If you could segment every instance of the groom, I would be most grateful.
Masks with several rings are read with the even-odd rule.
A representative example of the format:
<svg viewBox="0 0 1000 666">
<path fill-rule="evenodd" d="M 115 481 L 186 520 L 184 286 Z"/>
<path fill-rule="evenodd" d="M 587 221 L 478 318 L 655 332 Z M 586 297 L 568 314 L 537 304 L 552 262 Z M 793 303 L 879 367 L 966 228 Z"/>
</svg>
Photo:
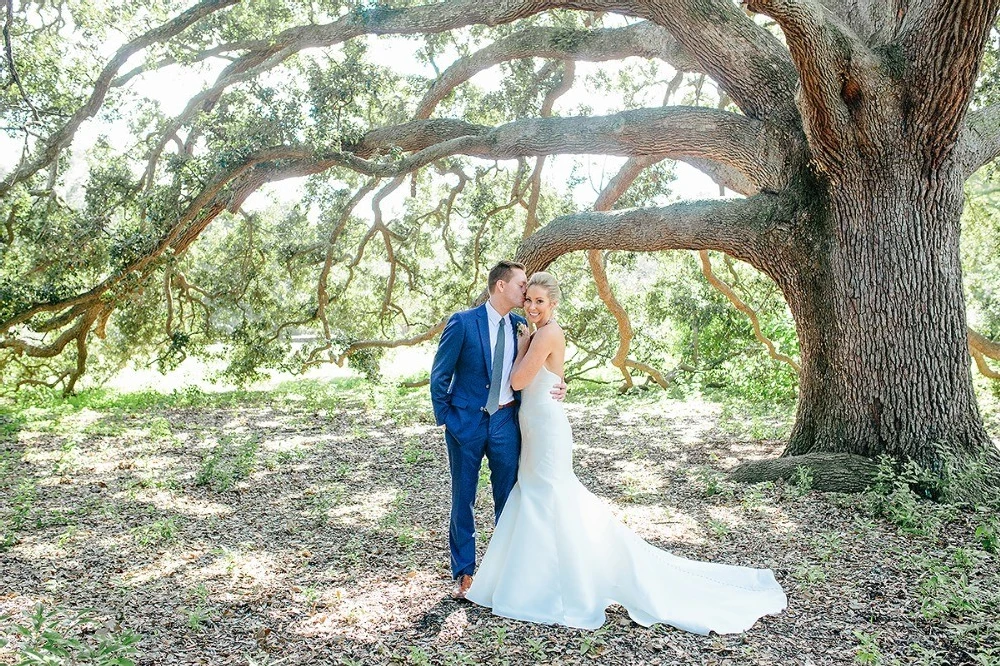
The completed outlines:
<svg viewBox="0 0 1000 666">
<path fill-rule="evenodd" d="M 511 313 L 512 308 L 523 306 L 527 279 L 523 264 L 503 260 L 491 269 L 488 279 L 489 298 L 483 305 L 452 315 L 442 333 L 431 371 L 430 388 L 436 423 L 444 426 L 451 474 L 452 498 L 449 535 L 452 573 L 456 583 L 453 597 L 463 599 L 472 582 L 476 559 L 474 509 L 480 469 L 484 454 L 488 461 L 497 521 L 516 481 L 521 438 L 517 420 L 518 395 L 510 387 L 510 375 L 517 348 L 517 328 L 527 324 L 523 318 Z M 558 383 L 551 393 L 561 401 L 566 391 L 565 383 Z"/>
</svg>

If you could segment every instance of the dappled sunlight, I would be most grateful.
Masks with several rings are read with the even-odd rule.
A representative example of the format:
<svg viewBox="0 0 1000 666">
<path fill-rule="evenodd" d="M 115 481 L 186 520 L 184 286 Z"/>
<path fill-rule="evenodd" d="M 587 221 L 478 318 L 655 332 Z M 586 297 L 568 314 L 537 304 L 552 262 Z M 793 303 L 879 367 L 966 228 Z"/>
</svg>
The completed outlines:
<svg viewBox="0 0 1000 666">
<path fill-rule="evenodd" d="M 181 583 L 191 586 L 211 580 L 228 581 L 229 584 L 244 588 L 250 588 L 272 586 L 285 577 L 283 571 L 284 563 L 280 562 L 277 554 L 269 551 L 222 547 L 214 548 L 211 554 L 212 559 L 206 565 L 189 567 L 179 579 Z M 297 557 L 302 558 L 307 557 L 308 553 L 298 552 Z"/>
<path fill-rule="evenodd" d="M 378 491 L 351 496 L 349 503 L 345 503 L 329 510 L 328 515 L 337 523 L 344 525 L 373 524 L 385 518 L 391 512 L 398 495 L 398 490 L 380 490 Z"/>
<path fill-rule="evenodd" d="M 414 599 L 422 587 L 441 585 L 440 577 L 425 571 L 411 571 L 400 577 L 388 580 L 380 577 L 367 577 L 359 579 L 355 585 L 319 592 L 326 607 L 311 614 L 305 619 L 290 626 L 289 630 L 293 633 L 306 637 L 321 635 L 332 635 L 351 636 L 354 640 L 371 641 L 379 639 L 384 633 L 404 627 L 433 605 L 429 600 L 421 604 L 413 604 Z"/>
<path fill-rule="evenodd" d="M 665 483 L 662 474 L 657 471 L 656 467 L 643 461 L 629 460 L 614 461 L 612 466 L 618 471 L 617 478 L 622 487 L 625 494 L 630 496 L 656 492 Z"/>
<path fill-rule="evenodd" d="M 162 511 L 175 513 L 194 518 L 204 518 L 214 516 L 227 516 L 233 514 L 234 508 L 230 505 L 203 498 L 195 498 L 185 494 L 162 490 L 146 490 L 134 494 L 134 500 L 147 503 Z M 127 493 L 120 493 L 114 496 L 121 499 L 126 499 Z"/>
<path fill-rule="evenodd" d="M 151 583 L 170 580 L 177 574 L 187 568 L 191 562 L 200 556 L 195 552 L 170 550 L 163 553 L 151 561 L 137 564 L 120 575 L 120 585 L 135 589 Z"/>
<path fill-rule="evenodd" d="M 316 655 L 348 655 L 358 663 L 421 662 L 415 643 L 435 655 L 429 663 L 461 663 L 448 655 L 511 655 L 511 663 L 533 663 L 525 641 L 547 636 L 550 660 L 578 654 L 583 633 L 504 620 L 479 607 L 451 601 L 447 551 L 448 465 L 440 430 L 428 424 L 354 409 L 262 412 L 230 406 L 170 413 L 168 419 L 155 410 L 113 421 L 90 415 L 76 426 L 48 435 L 44 427 L 6 468 L 19 479 L 8 483 L 12 509 L 0 505 L 0 519 L 20 521 L 16 537 L 0 558 L 0 576 L 15 583 L 8 597 L 0 596 L 0 611 L 40 600 L 62 607 L 92 606 L 142 634 L 145 663 L 167 663 L 179 644 L 189 646 L 187 655 L 227 654 L 241 665 L 264 648 L 295 663 Z M 745 459 L 780 454 L 781 441 L 748 436 L 738 413 L 702 404 L 684 412 L 676 401 L 663 400 L 662 411 L 644 403 L 635 412 L 577 403 L 569 410 L 576 440 L 575 463 L 581 482 L 642 538 L 681 557 L 772 569 L 790 596 L 790 610 L 745 635 L 755 643 L 825 616 L 841 596 L 860 614 L 874 613 L 869 591 L 889 578 L 859 571 L 851 552 L 860 550 L 884 572 L 896 572 L 889 554 L 871 551 L 871 538 L 895 540 L 903 552 L 907 537 L 855 518 L 853 511 L 800 487 L 780 482 L 745 486 L 728 481 L 724 471 Z M 645 655 L 661 654 L 648 645 L 665 635 L 703 662 L 712 657 L 698 637 L 632 624 L 620 608 L 610 608 L 605 640 L 620 646 L 647 645 Z M 481 554 L 492 534 L 492 499 L 485 484 L 476 507 Z M 763 431 L 773 427 L 756 415 L 747 420 Z M 840 613 L 842 626 L 863 626 Z M 840 636 L 825 637 L 828 646 L 839 646 Z M 242 424 L 227 432 L 221 424 Z"/>
</svg>

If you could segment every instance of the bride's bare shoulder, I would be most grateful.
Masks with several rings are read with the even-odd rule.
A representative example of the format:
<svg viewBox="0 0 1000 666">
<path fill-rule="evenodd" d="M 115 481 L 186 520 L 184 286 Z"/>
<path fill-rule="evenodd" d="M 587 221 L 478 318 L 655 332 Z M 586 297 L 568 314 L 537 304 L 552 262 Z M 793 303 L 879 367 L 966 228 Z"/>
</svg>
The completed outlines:
<svg viewBox="0 0 1000 666">
<path fill-rule="evenodd" d="M 534 331 L 534 336 L 536 341 L 545 341 L 546 344 L 557 344 L 565 342 L 565 335 L 561 327 L 556 322 L 552 322 Z"/>
</svg>

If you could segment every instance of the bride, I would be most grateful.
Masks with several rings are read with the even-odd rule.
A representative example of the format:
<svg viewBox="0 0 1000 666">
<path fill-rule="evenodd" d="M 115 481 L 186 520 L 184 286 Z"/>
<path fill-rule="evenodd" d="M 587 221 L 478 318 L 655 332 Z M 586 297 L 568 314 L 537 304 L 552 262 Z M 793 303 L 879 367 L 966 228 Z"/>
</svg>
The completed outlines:
<svg viewBox="0 0 1000 666">
<path fill-rule="evenodd" d="M 572 433 L 561 402 L 551 399 L 549 389 L 563 374 L 566 337 L 552 317 L 561 292 L 553 275 L 542 272 L 533 274 L 527 284 L 524 311 L 536 330 L 532 335 L 521 335 L 511 377 L 512 388 L 522 391 L 519 418 L 522 443 L 517 481 L 504 508 L 478 572 L 465 598 L 505 617 L 593 630 L 605 624 L 605 609 L 614 602 L 622 605 L 634 620 L 645 627 L 658 622 L 700 634 L 741 632 L 749 629 L 760 616 L 779 612 L 786 607 L 786 597 L 771 571 L 688 560 L 651 546 L 614 517 L 608 506 L 582 486 L 572 471 Z"/>
</svg>

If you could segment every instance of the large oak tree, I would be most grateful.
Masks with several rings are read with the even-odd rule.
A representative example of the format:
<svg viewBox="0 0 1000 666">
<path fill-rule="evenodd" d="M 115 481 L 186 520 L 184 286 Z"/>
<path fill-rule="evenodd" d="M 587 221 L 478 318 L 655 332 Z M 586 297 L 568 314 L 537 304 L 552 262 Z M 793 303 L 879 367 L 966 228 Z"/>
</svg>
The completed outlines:
<svg viewBox="0 0 1000 666">
<path fill-rule="evenodd" d="M 25 381 L 60 383 L 70 391 L 86 366 L 89 340 L 103 336 L 114 312 L 152 289 L 163 289 L 166 342 L 182 347 L 188 336 L 183 317 L 198 318 L 208 296 L 178 269 L 178 262 L 215 218 L 239 212 L 246 198 L 267 182 L 316 175 L 344 186 L 325 191 L 325 237 L 306 250 L 317 275 L 310 306 L 287 326 L 318 324 L 325 342 L 302 360 L 308 365 L 338 341 L 330 310 L 347 308 L 330 282 L 338 271 L 352 278 L 373 238 L 381 241 L 388 269 L 370 292 L 390 314 L 400 281 L 419 292 L 420 257 L 398 252 L 407 234 L 383 218 L 380 203 L 399 187 L 417 189 L 418 178 L 449 182 L 450 196 L 410 220 L 437 221 L 449 256 L 444 272 L 468 269 L 447 239 L 453 204 L 468 184 L 491 175 L 485 167 L 470 178 L 460 157 L 519 163 L 509 203 L 482 203 L 473 213 L 487 222 L 518 204 L 528 210 L 518 257 L 534 272 L 570 252 L 587 251 L 596 277 L 606 287 L 599 251 L 719 250 L 756 268 L 777 283 L 794 319 L 799 345 L 799 406 L 785 459 L 744 469 L 747 478 L 760 478 L 802 462 L 830 471 L 831 483 L 873 469 L 870 461 L 884 454 L 981 487 L 1000 478 L 1000 453 L 985 432 L 973 392 L 969 358 L 1000 357 L 998 345 L 967 330 L 959 247 L 964 182 L 1000 154 L 1000 108 L 972 102 L 1000 0 L 753 0 L 742 7 L 728 0 L 456 0 L 431 4 L 247 3 L 206 0 L 180 12 L 169 3 L 114 7 L 98 17 L 74 4 L 24 3 L 18 12 L 8 0 L 5 27 L 5 117 L 10 134 L 24 138 L 22 155 L 0 181 L 4 217 L 2 339 L 5 369 Z M 552 105 L 573 83 L 574 62 L 647 58 L 716 83 L 720 104 L 631 108 L 606 116 L 557 117 Z M 545 218 L 540 174 L 547 157 L 559 154 L 604 154 L 629 158 L 590 210 Z M 743 197 L 614 210 L 615 203 L 644 172 L 665 160 L 684 160 Z M 371 35 L 422 35 L 427 60 L 452 59 L 410 104 L 393 96 L 394 89 L 425 85 L 368 65 L 358 42 Z M 94 118 L 112 122 L 116 112 L 131 114 L 136 143 L 122 156 L 100 141 L 81 205 L 66 200 L 62 179 L 79 129 Z M 125 93 L 151 72 L 171 67 L 214 75 L 175 115 L 125 105 Z M 470 77 L 508 62 L 508 95 L 496 98 L 498 124 L 486 123 L 488 103 L 459 97 Z M 407 338 L 354 342 L 333 356 L 433 339 L 441 321 Z M 371 199 L 374 218 L 345 254 L 342 243 L 354 208 Z M 130 39 L 109 57 L 100 48 L 116 14 Z M 629 358 L 626 344 L 613 359 L 623 372 L 656 370 Z M 600 291 L 628 339 L 628 320 L 606 288 Z M 479 262 L 485 223 L 465 248 Z M 542 70 L 516 64 L 542 60 Z M 478 104 L 476 118 L 461 112 Z"/>
</svg>

